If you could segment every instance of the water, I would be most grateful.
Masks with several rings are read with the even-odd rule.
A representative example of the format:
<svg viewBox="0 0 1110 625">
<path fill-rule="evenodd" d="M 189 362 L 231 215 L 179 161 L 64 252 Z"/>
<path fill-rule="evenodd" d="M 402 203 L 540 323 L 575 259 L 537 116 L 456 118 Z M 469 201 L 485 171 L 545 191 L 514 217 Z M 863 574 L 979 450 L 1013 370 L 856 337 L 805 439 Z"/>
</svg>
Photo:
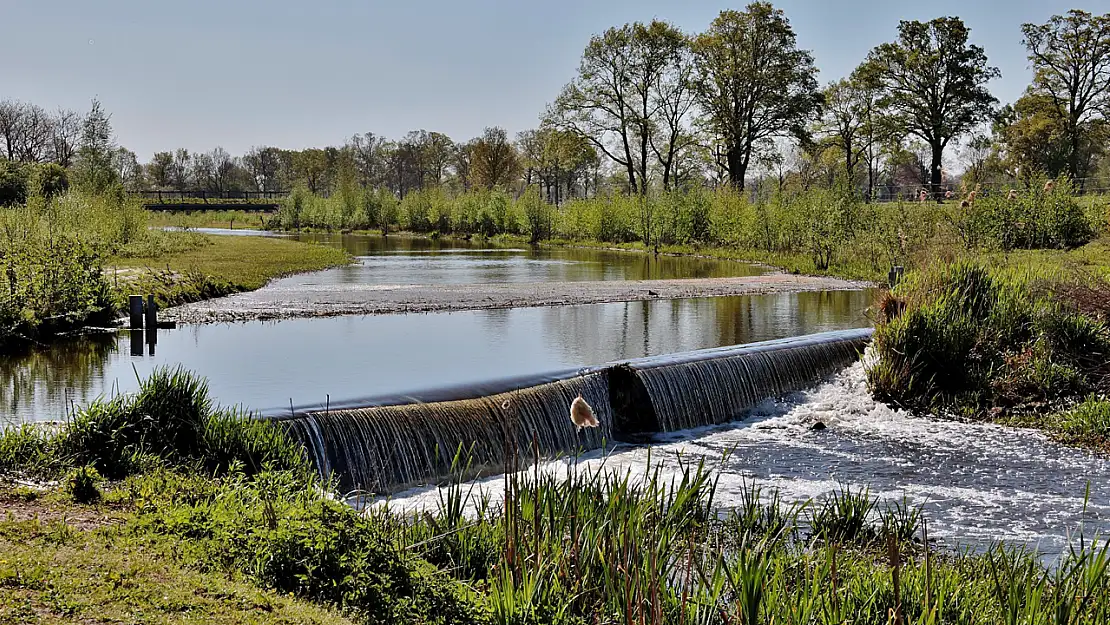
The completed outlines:
<svg viewBox="0 0 1110 625">
<path fill-rule="evenodd" d="M 81 405 L 102 394 L 132 390 L 155 366 L 179 364 L 208 378 L 213 398 L 224 404 L 241 404 L 257 409 L 324 402 L 328 394 L 335 400 L 472 382 L 653 355 L 870 325 L 863 312 L 872 297 L 866 292 L 838 291 L 701 299 L 665 300 L 608 304 L 443 313 L 345 317 L 190 326 L 158 331 L 153 353 L 140 332 L 68 341 L 22 356 L 0 358 L 0 404 L 10 422 L 61 419 L 71 403 Z"/>
<path fill-rule="evenodd" d="M 353 235 L 301 234 L 296 239 L 341 247 L 356 257 L 357 263 L 330 270 L 293 276 L 273 283 L 274 288 L 346 285 L 408 285 L 514 283 L 735 277 L 761 275 L 769 271 L 766 267 L 740 262 L 691 257 L 662 256 L 605 250 L 566 248 L 499 247 L 476 242 Z"/>
<path fill-rule="evenodd" d="M 640 475 L 649 467 L 662 463 L 665 473 L 676 469 L 680 461 L 693 462 L 703 459 L 720 474 L 716 502 L 725 507 L 739 503 L 741 488 L 754 482 L 778 490 L 788 503 L 823 497 L 845 484 L 870 487 L 871 493 L 885 500 L 902 500 L 923 505 L 931 534 L 947 545 L 982 549 L 999 540 L 1036 548 L 1050 557 L 1066 547 L 1068 534 L 1082 523 L 1085 536 L 1110 532 L 1110 460 L 1054 443 L 1035 431 L 913 417 L 874 401 L 867 392 L 863 367 L 859 362 L 813 390 L 762 404 L 740 423 L 673 434 L 670 442 L 649 447 L 620 447 L 586 453 L 579 462 Z M 436 489 L 419 489 L 393 496 L 390 504 L 397 510 L 435 509 Z M 497 500 L 503 482 L 496 477 L 480 481 L 474 492 L 487 491 Z M 563 472 L 569 461 L 545 463 L 544 471 Z M 810 430 L 817 420 L 829 426 L 823 431 Z M 1087 486 L 1091 497 L 1085 504 Z"/>
<path fill-rule="evenodd" d="M 296 439 L 306 446 L 322 477 L 335 477 L 344 491 L 391 492 L 413 484 L 433 482 L 451 476 L 455 452 L 462 453 L 463 466 L 502 471 L 515 450 L 522 450 L 525 457 L 549 457 L 579 449 L 597 449 L 607 440 L 642 441 L 660 432 L 675 430 L 678 423 L 701 425 L 728 422 L 765 399 L 806 388 L 857 359 L 872 334 L 868 329 L 817 334 L 738 347 L 719 348 L 627 361 L 582 373 L 574 370 L 524 381 L 497 390 L 462 388 L 443 396 L 395 405 L 366 403 L 338 411 L 329 406 L 278 417 Z M 592 406 L 600 427 L 577 431 L 568 418 L 568 407 L 577 394 Z"/>
</svg>

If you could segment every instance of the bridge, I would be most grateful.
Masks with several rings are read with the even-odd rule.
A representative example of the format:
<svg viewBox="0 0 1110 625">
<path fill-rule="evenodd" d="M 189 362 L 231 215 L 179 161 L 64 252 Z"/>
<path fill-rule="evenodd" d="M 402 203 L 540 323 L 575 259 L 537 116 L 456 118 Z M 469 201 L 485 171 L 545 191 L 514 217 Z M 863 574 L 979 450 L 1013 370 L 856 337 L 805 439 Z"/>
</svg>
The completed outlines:
<svg viewBox="0 0 1110 625">
<path fill-rule="evenodd" d="M 185 191 L 142 190 L 130 192 L 132 196 L 141 198 L 145 209 L 155 211 L 177 212 L 190 211 L 213 211 L 236 210 L 271 213 L 278 210 L 280 206 L 279 201 L 289 195 L 289 191 Z"/>
</svg>

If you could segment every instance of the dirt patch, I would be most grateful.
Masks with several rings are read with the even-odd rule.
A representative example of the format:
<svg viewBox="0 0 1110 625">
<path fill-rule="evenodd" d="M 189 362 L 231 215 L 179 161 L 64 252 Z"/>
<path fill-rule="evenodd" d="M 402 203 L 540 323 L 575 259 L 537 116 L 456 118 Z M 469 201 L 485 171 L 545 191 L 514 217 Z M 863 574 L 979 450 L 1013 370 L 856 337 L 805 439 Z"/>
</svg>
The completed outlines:
<svg viewBox="0 0 1110 625">
<path fill-rule="evenodd" d="M 55 501 L 49 498 L 39 497 L 30 498 L 24 494 L 11 491 L 0 491 L 0 522 L 19 522 L 36 521 L 40 523 L 63 522 L 72 528 L 82 531 L 89 531 L 106 526 L 123 522 L 123 514 L 119 511 L 103 505 L 80 505 Z"/>
<path fill-rule="evenodd" d="M 224 322 L 364 314 L 383 314 L 496 309 L 591 304 L 630 301 L 714 297 L 793 292 L 861 289 L 873 286 L 869 283 L 833 278 L 774 273 L 765 275 L 744 277 L 634 281 L 558 282 L 443 285 L 365 285 L 351 284 L 296 286 L 268 286 L 255 291 L 178 307 L 166 310 L 165 317 L 182 323 Z"/>
</svg>

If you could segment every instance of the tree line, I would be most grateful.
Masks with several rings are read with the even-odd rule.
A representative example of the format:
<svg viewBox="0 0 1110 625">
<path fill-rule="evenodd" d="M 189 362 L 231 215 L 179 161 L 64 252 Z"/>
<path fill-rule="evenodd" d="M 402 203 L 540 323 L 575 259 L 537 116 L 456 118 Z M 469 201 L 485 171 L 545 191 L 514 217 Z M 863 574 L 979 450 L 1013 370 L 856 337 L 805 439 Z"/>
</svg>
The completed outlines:
<svg viewBox="0 0 1110 625">
<path fill-rule="evenodd" d="M 373 133 L 356 134 L 340 146 L 291 151 L 263 145 L 237 157 L 218 147 L 208 152 L 164 151 L 142 165 L 134 153 L 111 142 L 109 121 L 97 102 L 87 116 L 63 110 L 51 114 L 36 105 L 7 100 L 0 103 L 0 153 L 9 163 L 53 163 L 90 172 L 133 189 L 228 191 L 280 191 L 300 186 L 320 196 L 355 187 L 390 191 L 399 198 L 425 188 L 539 190 L 551 204 L 615 189 L 635 194 L 697 186 L 765 187 L 843 185 L 866 199 L 926 186 L 938 199 L 962 177 L 963 186 L 1016 184 L 1041 176 L 1069 175 L 1082 190 L 1086 178 L 1110 174 L 1110 16 L 1075 10 L 1020 29 L 1034 78 L 1018 101 L 1001 107 L 987 85 L 1000 75 L 959 17 L 901 22 L 891 41 L 874 47 L 850 75 L 821 86 L 812 52 L 801 48 L 786 14 L 768 2 L 753 2 L 743 10 L 723 10 L 704 32 L 689 34 L 661 20 L 617 26 L 590 38 L 575 75 L 543 113 L 538 127 L 513 136 L 497 126 L 468 141 L 456 141 L 442 133 L 417 129 L 394 141 Z M 110 132 L 104 139 L 88 124 L 90 117 Z M 956 156 L 962 162 L 957 175 L 944 166 Z"/>
</svg>

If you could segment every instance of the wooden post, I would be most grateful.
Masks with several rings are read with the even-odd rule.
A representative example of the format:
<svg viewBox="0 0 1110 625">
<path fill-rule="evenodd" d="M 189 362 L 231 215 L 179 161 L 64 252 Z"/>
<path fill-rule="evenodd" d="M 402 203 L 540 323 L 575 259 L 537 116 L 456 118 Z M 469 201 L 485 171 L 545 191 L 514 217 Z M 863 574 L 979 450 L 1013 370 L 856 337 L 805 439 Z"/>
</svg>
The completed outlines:
<svg viewBox="0 0 1110 625">
<path fill-rule="evenodd" d="M 143 299 L 142 295 L 129 295 L 130 328 L 134 329 L 143 329 Z"/>
<path fill-rule="evenodd" d="M 157 306 L 155 302 L 155 298 L 153 294 L 148 294 L 145 313 L 146 327 L 153 330 L 157 328 Z"/>
</svg>

